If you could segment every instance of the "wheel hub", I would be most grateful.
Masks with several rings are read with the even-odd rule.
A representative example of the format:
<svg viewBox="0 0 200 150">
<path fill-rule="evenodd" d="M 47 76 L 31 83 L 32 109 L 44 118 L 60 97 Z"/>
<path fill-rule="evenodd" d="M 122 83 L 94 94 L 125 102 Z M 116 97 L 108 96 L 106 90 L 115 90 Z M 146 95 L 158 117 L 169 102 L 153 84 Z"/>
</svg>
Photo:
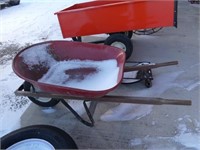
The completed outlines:
<svg viewBox="0 0 200 150">
<path fill-rule="evenodd" d="M 41 139 L 31 138 L 33 139 L 28 139 L 18 142 L 11 146 L 6 149 L 9 150 L 29 150 L 33 149 L 42 150 L 55 150 L 55 149 L 52 144 L 49 143 L 49 142 L 42 139 Z"/>
<path fill-rule="evenodd" d="M 119 48 L 125 51 L 126 51 L 126 47 L 125 44 L 124 44 L 120 42 L 114 42 L 110 45 L 118 48 Z"/>
<path fill-rule="evenodd" d="M 51 99 L 52 98 L 39 97 L 34 97 L 39 101 L 45 103 L 49 102 Z M 30 91 L 32 92 L 36 92 L 35 91 L 39 92 L 42 91 L 36 88 L 33 88 L 31 85 Z"/>
</svg>

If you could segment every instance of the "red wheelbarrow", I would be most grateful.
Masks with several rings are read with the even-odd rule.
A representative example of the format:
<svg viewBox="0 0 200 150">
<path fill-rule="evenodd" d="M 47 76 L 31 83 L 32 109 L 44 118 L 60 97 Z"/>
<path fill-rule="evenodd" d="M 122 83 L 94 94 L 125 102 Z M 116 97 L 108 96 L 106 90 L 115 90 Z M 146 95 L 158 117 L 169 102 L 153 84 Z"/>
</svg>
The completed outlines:
<svg viewBox="0 0 200 150">
<path fill-rule="evenodd" d="M 13 61 L 13 69 L 16 74 L 25 81 L 15 92 L 16 95 L 21 96 L 27 96 L 33 102 L 40 106 L 47 107 L 55 106 L 60 101 L 83 123 L 89 126 L 93 126 L 94 122 L 92 115 L 94 112 L 97 102 L 110 102 L 127 103 L 150 104 L 160 105 L 164 104 L 179 105 L 191 105 L 191 100 L 182 100 L 168 99 L 144 97 L 137 97 L 110 95 L 109 93 L 119 86 L 122 80 L 125 72 L 140 70 L 144 71 L 153 68 L 178 64 L 177 61 L 150 65 L 130 66 L 132 65 L 127 66 L 125 62 L 125 54 L 122 49 L 110 46 L 68 41 L 49 41 L 32 45 L 24 49 L 16 55 Z M 66 99 L 84 100 L 83 103 L 89 118 L 91 122 L 88 122 L 81 118 L 66 101 Z M 90 109 L 86 106 L 86 101 L 92 101 Z"/>
<path fill-rule="evenodd" d="M 92 42 L 95 43 L 100 43 L 104 42 L 104 44 L 113 46 L 118 47 L 124 50 L 126 54 L 126 60 L 131 56 L 133 49 L 131 40 L 133 30 L 141 30 L 152 28 L 175 26 L 177 26 L 177 1 L 173 0 L 110 0 L 101 0 L 99 1 L 94 1 L 83 3 L 76 4 L 72 6 L 55 13 L 57 15 L 61 29 L 63 37 L 66 38 L 71 38 L 75 41 L 81 41 L 81 36 L 85 36 L 90 35 L 106 33 L 106 34 L 111 35 L 105 40 Z"/>
<path fill-rule="evenodd" d="M 100 97 L 117 87 L 117 86 L 121 81 L 123 74 L 125 55 L 123 51 L 118 48 L 112 47 L 108 47 L 104 45 L 99 45 L 86 43 L 62 41 L 52 41 L 50 42 L 46 42 L 33 45 L 21 51 L 14 59 L 13 68 L 16 74 L 25 80 L 29 82 L 34 85 L 34 87 L 43 91 L 63 94 L 80 96 L 89 97 Z M 102 87 L 96 86 L 103 81 L 107 85 Z M 115 81 L 108 83 L 110 81 L 105 79 L 108 78 L 110 79 L 115 78 Z M 114 75 L 109 75 L 109 70 L 112 70 Z M 41 78 L 46 74 L 46 80 Z M 86 84 L 84 80 L 88 81 Z M 51 78 L 58 78 L 59 79 L 53 79 Z M 87 80 L 92 80 L 92 84 L 90 81 Z M 51 67 L 55 65 L 55 68 Z M 58 70 L 58 68 L 62 68 Z"/>
</svg>

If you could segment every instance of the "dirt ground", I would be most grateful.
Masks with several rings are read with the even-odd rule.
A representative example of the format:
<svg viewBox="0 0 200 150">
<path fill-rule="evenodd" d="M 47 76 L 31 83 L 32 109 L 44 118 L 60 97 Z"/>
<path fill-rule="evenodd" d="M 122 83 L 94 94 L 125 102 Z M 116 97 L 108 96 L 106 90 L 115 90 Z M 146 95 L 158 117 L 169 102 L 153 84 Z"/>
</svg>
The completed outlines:
<svg viewBox="0 0 200 150">
<path fill-rule="evenodd" d="M 200 39 L 200 18 L 200 7 L 197 5 L 192 5 L 186 1 L 180 1 L 178 7 L 178 28 L 164 28 L 160 31 L 150 36 L 138 36 L 134 35 L 132 39 L 134 50 L 133 54 L 129 60 L 139 61 L 162 62 L 177 60 L 180 63 L 176 66 L 167 67 L 155 69 L 153 71 L 154 78 L 152 87 L 148 89 L 141 83 L 124 85 L 120 85 L 112 94 L 121 94 L 129 96 L 137 96 L 134 94 L 137 94 L 145 96 L 182 99 L 192 99 L 192 106 L 174 106 L 170 105 L 152 106 L 152 110 L 147 114 L 138 118 L 123 121 L 123 113 L 118 116 L 118 121 L 102 121 L 101 117 L 106 111 L 119 105 L 116 103 L 108 103 L 102 102 L 98 103 L 94 116 L 95 123 L 94 127 L 89 127 L 82 124 L 60 103 L 53 108 L 42 108 L 34 104 L 30 105 L 21 118 L 21 125 L 22 127 L 30 125 L 43 124 L 53 125 L 62 129 L 69 133 L 75 141 L 80 149 L 146 149 L 150 150 L 163 149 L 174 149 L 191 150 L 199 148 L 197 142 L 191 141 L 188 144 L 188 139 L 200 140 L 200 101 L 199 103 L 200 95 L 200 79 L 200 55 L 199 57 L 200 47 L 199 43 Z M 143 107 L 145 110 L 147 107 Z M 133 112 L 135 110 L 129 110 Z"/>
</svg>

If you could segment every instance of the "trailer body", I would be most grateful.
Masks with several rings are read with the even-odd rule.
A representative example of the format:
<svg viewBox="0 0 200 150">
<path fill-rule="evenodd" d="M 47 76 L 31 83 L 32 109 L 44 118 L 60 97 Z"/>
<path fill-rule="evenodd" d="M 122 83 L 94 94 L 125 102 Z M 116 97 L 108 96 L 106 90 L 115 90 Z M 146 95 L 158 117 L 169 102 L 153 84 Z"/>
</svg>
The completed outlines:
<svg viewBox="0 0 200 150">
<path fill-rule="evenodd" d="M 57 15 L 61 29 L 63 37 L 65 38 L 98 34 L 120 32 L 133 30 L 153 28 L 160 27 L 166 27 L 177 26 L 177 2 L 173 0 L 129 0 L 123 1 L 106 0 L 102 1 L 94 1 L 76 4 L 60 11 L 54 14 Z"/>
</svg>

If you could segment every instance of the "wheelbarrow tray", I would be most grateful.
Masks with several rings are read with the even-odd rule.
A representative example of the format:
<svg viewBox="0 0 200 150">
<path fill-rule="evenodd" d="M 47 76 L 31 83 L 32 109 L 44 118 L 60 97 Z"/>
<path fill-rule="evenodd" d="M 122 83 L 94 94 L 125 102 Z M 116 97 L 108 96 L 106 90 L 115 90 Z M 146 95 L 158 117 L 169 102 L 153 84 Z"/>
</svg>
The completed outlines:
<svg viewBox="0 0 200 150">
<path fill-rule="evenodd" d="M 24 49 L 18 53 L 15 57 L 13 61 L 13 69 L 16 74 L 21 78 L 31 83 L 37 91 L 42 91 L 50 93 L 61 94 L 84 97 L 92 97 L 90 98 L 100 97 L 104 96 L 118 86 L 122 79 L 125 60 L 125 53 L 121 49 L 109 46 L 104 45 L 100 45 L 88 43 L 84 43 L 68 41 L 47 41 L 49 42 L 44 42 L 32 45 Z M 55 62 L 59 63 L 63 62 L 74 61 L 80 60 L 78 61 L 95 61 L 100 62 L 110 60 L 116 60 L 116 65 L 119 71 L 116 75 L 116 83 L 113 85 L 111 87 L 99 90 L 91 90 L 71 87 L 43 82 L 39 81 L 51 69 L 51 63 Z M 69 73 L 78 73 L 78 74 L 87 72 L 89 68 L 84 69 L 78 69 L 79 73 L 77 70 L 69 69 L 65 71 Z M 93 85 L 100 84 L 97 79 L 97 82 Z M 112 74 L 113 72 L 111 71 L 107 74 Z M 86 66 L 82 66 L 79 68 L 83 68 Z M 47 57 L 48 54 L 51 57 Z M 60 77 L 60 74 L 56 75 Z M 36 62 L 32 62 L 36 60 Z"/>
<path fill-rule="evenodd" d="M 128 31 L 132 30 L 145 29 L 159 27 L 176 26 L 176 5 L 175 0 L 136 0 L 120 1 L 107 0 L 103 1 L 94 1 L 76 4 L 70 7 L 64 9 L 54 14 L 57 15 L 61 29 L 62 34 L 64 38 L 82 36 L 97 34 L 119 32 Z"/>
</svg>

